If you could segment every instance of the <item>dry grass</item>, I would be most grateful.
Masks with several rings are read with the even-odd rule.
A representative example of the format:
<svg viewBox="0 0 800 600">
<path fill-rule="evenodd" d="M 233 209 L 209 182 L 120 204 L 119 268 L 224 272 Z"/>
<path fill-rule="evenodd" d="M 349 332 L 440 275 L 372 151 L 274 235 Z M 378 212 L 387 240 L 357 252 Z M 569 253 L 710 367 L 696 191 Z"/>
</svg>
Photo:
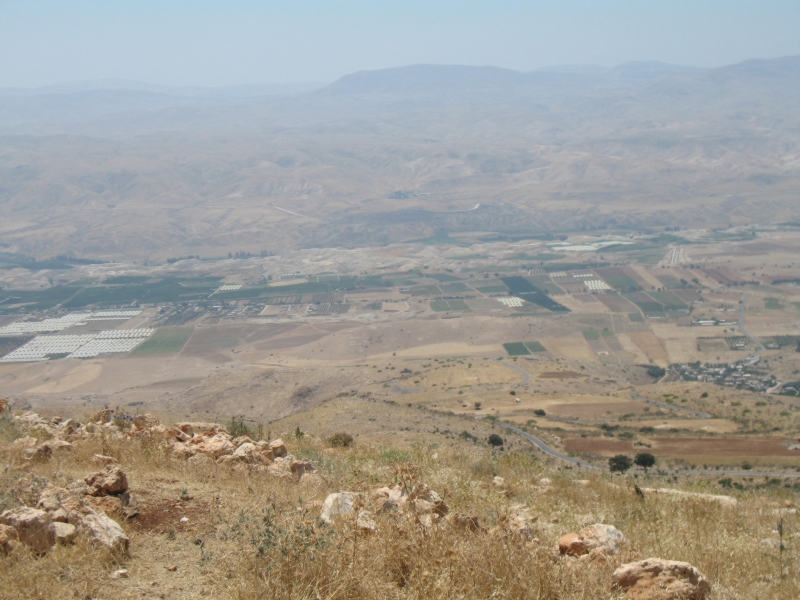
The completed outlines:
<svg viewBox="0 0 800 600">
<path fill-rule="evenodd" d="M 493 453 L 487 448 L 460 442 L 398 446 L 357 444 L 350 448 L 328 449 L 320 439 L 286 440 L 292 454 L 313 459 L 325 481 L 316 489 L 251 471 L 216 467 L 199 470 L 182 461 L 171 460 L 157 445 L 108 439 L 88 441 L 27 473 L 14 470 L 21 464 L 20 451 L 4 441 L 0 446 L 0 460 L 8 465 L 0 485 L 6 503 L 30 502 L 46 480 L 63 485 L 97 469 L 90 459 L 96 451 L 118 457 L 140 502 L 140 516 L 122 524 L 131 538 L 130 557 L 114 556 L 79 544 L 37 557 L 24 551 L 0 560 L 2 598 L 191 598 L 206 595 L 222 598 L 485 598 L 590 599 L 618 597 L 609 587 L 611 571 L 620 563 L 650 557 L 690 561 L 714 582 L 713 599 L 754 598 L 795 598 L 800 596 L 800 570 L 795 548 L 799 524 L 796 515 L 785 520 L 788 550 L 784 557 L 784 579 L 780 578 L 774 531 L 778 517 L 770 511 L 789 495 L 781 489 L 738 492 L 741 502 L 735 509 L 700 500 L 648 497 L 645 501 L 599 477 L 577 485 L 578 472 L 553 468 L 526 454 Z M 458 529 L 445 524 L 428 528 L 406 515 L 377 516 L 378 531 L 371 534 L 356 531 L 353 521 L 344 519 L 329 527 L 318 520 L 319 503 L 333 490 L 366 491 L 376 484 L 396 481 L 410 485 L 419 480 L 439 492 L 453 511 L 478 516 L 482 526 L 490 528 L 515 505 L 523 504 L 538 520 L 534 525 L 538 542 L 528 546 L 518 539 Z M 595 522 L 614 524 L 631 542 L 624 553 L 603 563 L 575 563 L 550 557 L 557 537 Z M 496 474 L 504 477 L 513 490 L 509 498 L 500 494 L 489 484 Z M 110 574 L 120 567 L 130 571 L 127 579 L 110 579 Z M 703 485 L 687 482 L 680 487 L 707 491 Z M 553 480 L 550 486 L 539 485 L 544 476 Z M 646 485 L 666 485 L 654 477 Z"/>
</svg>

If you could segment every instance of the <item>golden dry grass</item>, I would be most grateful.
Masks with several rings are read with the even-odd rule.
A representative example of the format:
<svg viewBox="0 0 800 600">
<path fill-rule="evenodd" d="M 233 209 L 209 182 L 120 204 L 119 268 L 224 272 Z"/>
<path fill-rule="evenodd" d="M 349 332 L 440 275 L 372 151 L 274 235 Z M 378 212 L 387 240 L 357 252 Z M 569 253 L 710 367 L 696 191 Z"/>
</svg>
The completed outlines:
<svg viewBox="0 0 800 600">
<path fill-rule="evenodd" d="M 314 460 L 325 481 L 315 489 L 255 472 L 217 467 L 195 469 L 183 461 L 171 460 L 157 445 L 111 439 L 87 441 L 27 473 L 15 470 L 21 463 L 20 450 L 3 442 L 0 457 L 8 467 L 0 484 L 4 507 L 30 501 L 46 479 L 62 485 L 98 469 L 90 460 L 95 451 L 117 456 L 140 503 L 140 516 L 122 524 L 131 538 L 130 557 L 113 556 L 80 544 L 38 557 L 23 551 L 0 559 L 2 598 L 192 598 L 203 595 L 244 600 L 254 598 L 504 598 L 591 599 L 619 597 L 609 588 L 611 571 L 621 563 L 651 557 L 689 561 L 714 582 L 713 599 L 754 598 L 796 598 L 800 593 L 800 570 L 795 548 L 799 524 L 796 516 L 787 516 L 784 578 L 780 579 L 773 508 L 791 495 L 784 488 L 738 492 L 741 502 L 735 509 L 700 500 L 649 497 L 643 502 L 633 493 L 598 476 L 579 486 L 572 480 L 585 475 L 548 466 L 527 454 L 493 453 L 484 446 L 458 442 L 396 446 L 388 437 L 383 444 L 359 444 L 349 449 L 328 450 L 320 440 L 307 438 L 287 441 L 291 453 Z M 516 538 L 462 530 L 448 525 L 425 528 L 416 519 L 401 515 L 377 516 L 378 531 L 369 535 L 356 531 L 353 521 L 345 518 L 328 527 L 318 520 L 319 503 L 332 491 L 365 491 L 378 483 L 423 481 L 440 493 L 453 511 L 478 516 L 482 526 L 489 528 L 520 503 L 539 520 L 534 525 L 538 542 L 528 547 Z M 630 541 L 624 553 L 601 563 L 576 564 L 550 556 L 558 536 L 595 522 L 614 524 Z M 513 490 L 509 498 L 501 495 L 489 484 L 496 474 L 504 477 Z M 684 481 L 680 487 L 705 491 L 710 486 Z M 118 567 L 129 570 L 127 579 L 109 578 Z M 550 486 L 539 485 L 544 476 L 553 480 Z M 653 477 L 646 485 L 666 485 Z"/>
</svg>

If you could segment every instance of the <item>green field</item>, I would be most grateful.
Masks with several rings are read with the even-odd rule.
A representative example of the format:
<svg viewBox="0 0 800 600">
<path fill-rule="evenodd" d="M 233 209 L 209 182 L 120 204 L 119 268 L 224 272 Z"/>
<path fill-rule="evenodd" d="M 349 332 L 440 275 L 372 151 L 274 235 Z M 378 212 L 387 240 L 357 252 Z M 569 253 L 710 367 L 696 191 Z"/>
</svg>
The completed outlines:
<svg viewBox="0 0 800 600">
<path fill-rule="evenodd" d="M 441 290 L 445 293 L 454 293 L 468 291 L 471 289 L 467 285 L 461 282 L 452 282 L 450 283 L 445 283 L 440 286 Z"/>
<path fill-rule="evenodd" d="M 459 281 L 458 277 L 449 274 L 443 273 L 431 273 L 424 276 L 430 278 L 435 279 L 441 282 L 448 282 Z"/>
<path fill-rule="evenodd" d="M 430 285 L 421 285 L 409 289 L 409 293 L 414 296 L 431 296 L 438 295 L 442 293 L 440 289 L 436 286 Z"/>
<path fill-rule="evenodd" d="M 679 297 L 670 291 L 652 291 L 647 294 L 663 305 L 667 311 L 678 310 L 684 310 L 688 308 L 687 304 Z"/>
<path fill-rule="evenodd" d="M 582 332 L 586 340 L 597 340 L 603 337 L 610 337 L 614 335 L 613 331 L 607 330 L 603 330 L 599 331 L 595 330 L 586 330 Z"/>
<path fill-rule="evenodd" d="M 157 329 L 155 333 L 147 340 L 132 351 L 130 354 L 152 354 L 175 353 L 180 352 L 193 333 L 194 327 L 163 327 Z"/>
<path fill-rule="evenodd" d="M 780 310 L 784 308 L 784 305 L 780 303 L 779 298 L 770 297 L 766 297 L 764 300 L 766 309 L 775 310 Z"/>
<path fill-rule="evenodd" d="M 482 284 L 474 284 L 473 287 L 479 291 L 486 294 L 497 293 L 503 293 L 508 291 L 507 286 L 501 282 L 497 281 L 498 282 L 489 283 L 481 285 Z"/>
<path fill-rule="evenodd" d="M 538 341 L 533 341 L 531 342 L 525 342 L 524 344 L 529 351 L 533 353 L 538 352 L 547 352 L 546 348 Z"/>
<path fill-rule="evenodd" d="M 797 310 L 800 310 L 800 302 L 793 302 L 792 304 L 794 305 Z"/>
<path fill-rule="evenodd" d="M 644 317 L 640 314 L 642 313 L 630 313 L 629 312 L 628 317 L 631 322 L 644 322 Z"/>
<path fill-rule="evenodd" d="M 529 355 L 530 353 L 526 346 L 523 342 L 518 342 L 514 343 L 507 343 L 503 344 L 504 347 L 509 356 L 516 356 Z"/>
<path fill-rule="evenodd" d="M 450 299 L 448 300 L 435 300 L 431 301 L 431 308 L 435 311 L 439 312 L 450 311 L 469 311 L 470 309 L 463 300 L 455 299 Z"/>
</svg>

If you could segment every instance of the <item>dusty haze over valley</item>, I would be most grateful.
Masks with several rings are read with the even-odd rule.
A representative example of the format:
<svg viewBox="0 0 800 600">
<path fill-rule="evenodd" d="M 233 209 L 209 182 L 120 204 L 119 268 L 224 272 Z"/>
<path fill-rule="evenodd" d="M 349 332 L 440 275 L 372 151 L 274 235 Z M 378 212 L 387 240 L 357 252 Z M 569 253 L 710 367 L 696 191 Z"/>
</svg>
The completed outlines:
<svg viewBox="0 0 800 600">
<path fill-rule="evenodd" d="M 437 231 L 520 235 L 623 227 L 631 229 L 673 226 L 705 228 L 798 221 L 798 111 L 800 57 L 750 61 L 716 69 L 686 68 L 650 62 L 628 63 L 615 68 L 556 68 L 527 73 L 488 67 L 416 66 L 353 74 L 313 91 L 251 88 L 188 90 L 113 82 L 98 90 L 90 83 L 53 89 L 0 91 L 0 206 L 4 212 L 0 243 L 7 251 L 43 258 L 64 254 L 105 259 L 163 260 L 172 256 L 220 257 L 229 251 L 272 252 L 314 247 L 362 247 L 425 238 Z"/>
<path fill-rule="evenodd" d="M 47 0 L 48 11 L 0 0 L 0 56 L 0 114 L 0 598 L 440 599 L 621 600 L 720 600 L 800 597 L 800 104 L 800 54 L 797 3 L 695 2 L 438 3 L 280 2 L 65 3 Z"/>
</svg>

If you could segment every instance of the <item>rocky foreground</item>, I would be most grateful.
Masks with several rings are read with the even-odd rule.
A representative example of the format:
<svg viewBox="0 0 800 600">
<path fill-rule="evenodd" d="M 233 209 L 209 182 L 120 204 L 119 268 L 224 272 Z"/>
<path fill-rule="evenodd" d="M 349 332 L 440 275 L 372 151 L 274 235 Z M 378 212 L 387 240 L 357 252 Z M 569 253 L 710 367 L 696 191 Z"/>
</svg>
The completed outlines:
<svg viewBox="0 0 800 600">
<path fill-rule="evenodd" d="M 126 582 L 148 576 L 138 565 L 153 565 L 164 535 L 169 543 L 186 533 L 185 544 L 200 548 L 200 557 L 179 569 L 214 575 L 157 593 L 156 597 L 190 597 L 212 593 L 226 597 L 487 597 L 576 598 L 623 597 L 640 599 L 752 597 L 735 594 L 736 562 L 753 559 L 752 548 L 740 553 L 742 543 L 754 543 L 743 530 L 746 514 L 735 499 L 700 493 L 652 494 L 643 499 L 619 483 L 565 478 L 557 471 L 550 477 L 527 458 L 476 454 L 468 467 L 445 449 L 429 452 L 420 462 L 388 450 L 360 454 L 358 449 L 334 447 L 306 436 L 293 438 L 299 457 L 293 455 L 282 439 L 256 441 L 245 435 L 234 437 L 221 424 L 184 422 L 166 426 L 150 415 L 137 416 L 127 429 L 112 421 L 111 411 L 101 411 L 83 423 L 70 419 L 44 419 L 31 412 L 4 419 L 16 433 L 14 441 L 0 442 L 6 464 L 2 490 L 6 509 L 0 515 L 0 574 L 54 567 L 93 556 L 120 597 L 148 597 L 150 590 L 135 592 Z M 797 585 L 775 574 L 770 565 L 752 584 L 772 597 L 790 597 Z M 731 543 L 722 562 L 710 555 L 704 562 L 714 574 L 679 559 L 704 556 L 696 547 L 706 542 L 717 551 Z M 165 503 L 155 482 L 188 486 Z M 755 550 L 768 563 L 774 548 L 769 538 Z M 685 537 L 712 535 L 715 527 L 722 543 Z M 162 564 L 161 569 L 178 576 L 178 564 Z M 225 573 L 242 581 L 220 587 Z M 794 510 L 774 508 L 792 522 Z M 589 514 L 564 514 L 577 506 Z M 605 513 L 615 524 L 595 520 Z M 572 532 L 565 524 L 586 523 Z M 24 588 L 8 597 L 27 597 Z M 137 477 L 148 481 L 143 488 L 136 484 Z"/>
</svg>

